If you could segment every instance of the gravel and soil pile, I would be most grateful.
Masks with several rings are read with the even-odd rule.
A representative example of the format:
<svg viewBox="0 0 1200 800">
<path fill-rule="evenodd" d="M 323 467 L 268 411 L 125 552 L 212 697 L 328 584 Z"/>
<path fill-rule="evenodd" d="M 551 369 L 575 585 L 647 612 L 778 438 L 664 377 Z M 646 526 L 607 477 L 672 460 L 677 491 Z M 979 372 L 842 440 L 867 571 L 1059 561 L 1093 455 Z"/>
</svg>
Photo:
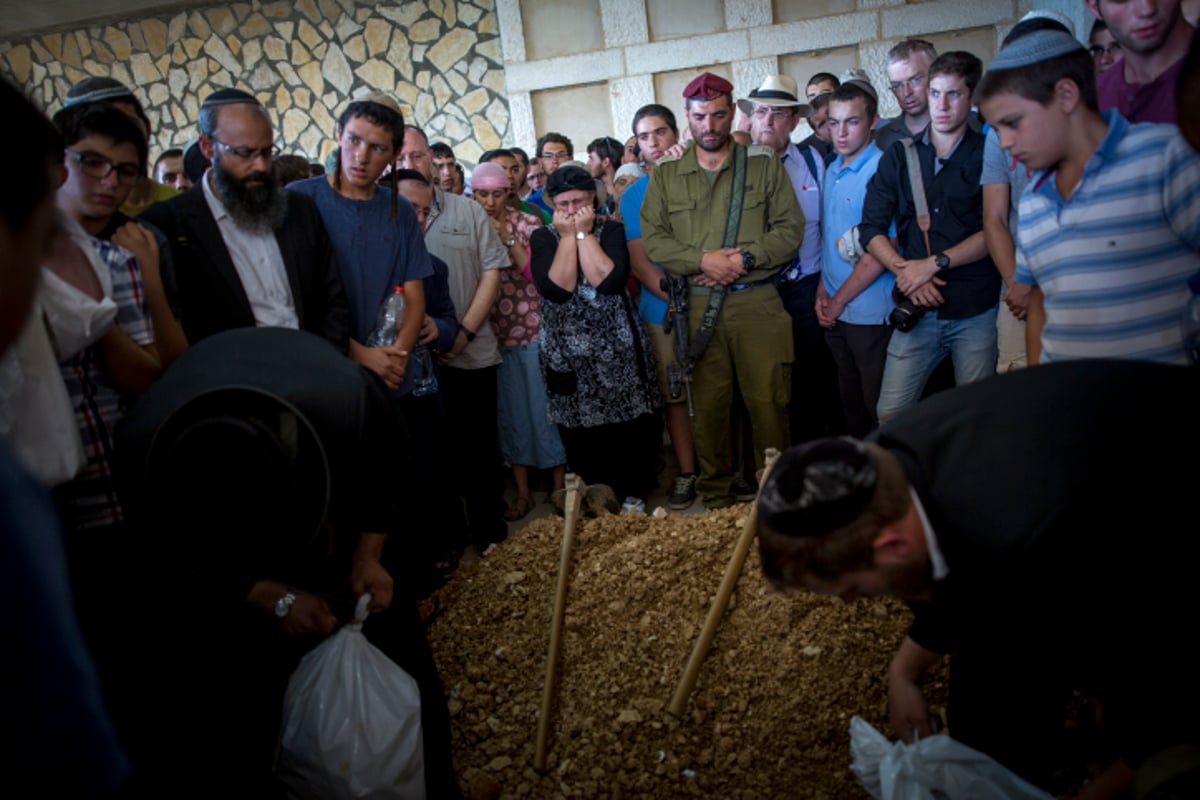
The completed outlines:
<svg viewBox="0 0 1200 800">
<path fill-rule="evenodd" d="M 443 610 L 428 633 L 448 694 L 453 723 L 455 763 L 465 792 L 472 800 L 487 798 L 854 798 L 867 796 L 849 769 L 849 718 L 856 713 L 887 734 L 885 668 L 911 620 L 907 608 L 891 600 L 869 600 L 846 604 L 836 599 L 773 591 L 762 578 L 756 548 L 751 554 L 682 720 L 670 719 L 666 711 L 717 590 L 750 506 L 744 505 L 700 515 L 649 516 L 625 514 L 578 521 L 546 775 L 535 772 L 533 764 L 562 534 L 561 518 L 538 519 L 482 560 L 463 566 L 437 596 Z M 945 694 L 943 674 L 925 688 L 937 713 Z"/>
</svg>

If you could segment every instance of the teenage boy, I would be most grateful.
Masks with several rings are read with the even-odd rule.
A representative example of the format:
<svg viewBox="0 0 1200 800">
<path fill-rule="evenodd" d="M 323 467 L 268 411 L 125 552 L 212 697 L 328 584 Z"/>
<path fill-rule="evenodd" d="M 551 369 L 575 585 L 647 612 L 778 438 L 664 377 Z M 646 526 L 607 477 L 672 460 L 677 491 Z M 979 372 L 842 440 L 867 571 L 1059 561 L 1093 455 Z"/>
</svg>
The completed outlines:
<svg viewBox="0 0 1200 800">
<path fill-rule="evenodd" d="M 1158 0 L 1154 2 L 1129 2 L 1125 0 L 1086 0 L 1087 6 L 1098 19 L 1106 24 L 1108 31 L 1120 47 L 1121 59 L 1096 80 L 1099 109 L 1114 108 L 1131 122 L 1176 122 L 1176 88 L 1193 35 L 1193 29 L 1183 14 L 1181 0 Z"/>
<path fill-rule="evenodd" d="M 837 367 L 839 394 L 849 434 L 862 438 L 877 426 L 876 411 L 892 329 L 887 320 L 893 307 L 892 294 L 895 277 L 873 256 L 857 247 L 857 231 L 868 186 L 883 155 L 871 138 L 878 119 L 878 99 L 872 86 L 852 79 L 831 93 L 828 108 L 830 129 L 836 156 L 826 172 L 822 222 L 823 254 L 820 285 L 817 289 L 816 314 Z"/>
<path fill-rule="evenodd" d="M 1069 35 L 1058 31 L 1038 31 L 1004 46 L 979 87 L 983 112 L 999 133 L 1001 145 L 1036 172 L 1020 203 L 1016 280 L 1033 285 L 1027 319 L 1027 347 L 1029 364 L 1077 358 L 1124 358 L 1187 364 L 1179 318 L 1190 294 L 1185 281 L 1200 268 L 1200 197 L 1193 188 L 1200 183 L 1200 155 L 1189 148 L 1174 125 L 1131 125 L 1114 110 L 1099 113 L 1093 64 L 1087 50 Z"/>
<path fill-rule="evenodd" d="M 422 279 L 433 273 L 422 234 L 410 204 L 376 182 L 397 156 L 404 137 L 403 115 L 396 101 L 382 92 L 372 92 L 353 99 L 340 116 L 337 128 L 339 162 L 331 173 L 291 184 L 289 188 L 313 198 L 328 233 L 337 259 L 350 308 L 349 357 L 377 374 L 394 393 L 403 394 L 411 387 L 411 378 L 405 375 L 408 356 L 417 341 L 425 311 Z M 404 287 L 405 317 L 394 344 L 374 348 L 367 343 L 376 326 L 378 310 L 395 286 Z"/>
<path fill-rule="evenodd" d="M 647 257 L 642 239 L 641 208 L 644 202 L 650 176 L 656 164 L 679 141 L 676 117 L 670 109 L 658 104 L 649 104 L 640 108 L 635 114 L 632 128 L 645 166 L 645 174 L 623 192 L 619 208 L 624 223 L 631 268 L 642 286 L 639 296 L 639 314 L 654 352 L 657 374 L 664 403 L 665 423 L 680 470 L 674 481 L 668 504 L 674 510 L 686 509 L 693 503 L 696 493 L 697 472 L 691 422 L 684 396 L 671 398 L 666 367 L 676 361 L 672 336 L 664 331 L 663 323 L 667 313 L 668 299 L 660 283 L 665 274 L 662 268 Z"/>
<path fill-rule="evenodd" d="M 988 253 L 983 236 L 981 175 L 985 137 L 968 126 L 973 91 L 983 70 L 980 60 L 972 54 L 956 50 L 935 58 L 928 71 L 930 126 L 910 144 L 895 145 L 886 150 L 868 190 L 860 232 L 860 243 L 895 275 L 897 289 L 916 310 L 924 312 L 907 332 L 896 330 L 890 341 L 877 413 L 880 425 L 918 400 L 933 369 L 949 354 L 959 386 L 994 374 L 996 362 L 996 318 L 1001 279 Z M 927 207 L 928 226 L 915 203 L 906 150 L 910 145 L 916 150 Z M 899 249 L 889 240 L 888 231 L 894 219 Z"/>
</svg>

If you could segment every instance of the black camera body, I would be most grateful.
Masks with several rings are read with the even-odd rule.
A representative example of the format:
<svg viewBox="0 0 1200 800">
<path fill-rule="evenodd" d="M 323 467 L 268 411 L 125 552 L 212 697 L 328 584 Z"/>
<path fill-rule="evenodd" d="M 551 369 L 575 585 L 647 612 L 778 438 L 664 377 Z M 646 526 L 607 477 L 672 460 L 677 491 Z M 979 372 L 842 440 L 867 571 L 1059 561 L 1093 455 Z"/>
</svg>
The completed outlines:
<svg viewBox="0 0 1200 800">
<path fill-rule="evenodd" d="M 892 295 L 895 306 L 890 315 L 889 320 L 895 329 L 903 334 L 912 330 L 927 311 L 928 307 L 916 306 L 898 287 L 893 286 Z"/>
</svg>

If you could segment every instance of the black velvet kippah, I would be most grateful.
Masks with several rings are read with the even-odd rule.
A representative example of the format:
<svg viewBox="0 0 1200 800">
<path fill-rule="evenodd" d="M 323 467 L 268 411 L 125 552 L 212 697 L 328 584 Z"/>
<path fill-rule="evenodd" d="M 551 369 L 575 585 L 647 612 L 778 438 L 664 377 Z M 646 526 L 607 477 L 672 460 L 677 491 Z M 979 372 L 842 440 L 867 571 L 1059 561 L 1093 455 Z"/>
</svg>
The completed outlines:
<svg viewBox="0 0 1200 800">
<path fill-rule="evenodd" d="M 249 104 L 261 105 L 257 99 L 245 91 L 233 88 L 225 88 L 212 93 L 206 97 L 202 104 L 202 107 L 209 107 L 228 104 L 251 103 Z"/>
<path fill-rule="evenodd" d="M 851 522 L 865 510 L 874 493 L 879 474 L 874 457 L 861 442 L 847 437 L 823 439 L 791 448 L 780 455 L 760 491 L 757 509 L 760 522 L 777 533 L 792 536 L 820 536 L 828 534 Z"/>
</svg>

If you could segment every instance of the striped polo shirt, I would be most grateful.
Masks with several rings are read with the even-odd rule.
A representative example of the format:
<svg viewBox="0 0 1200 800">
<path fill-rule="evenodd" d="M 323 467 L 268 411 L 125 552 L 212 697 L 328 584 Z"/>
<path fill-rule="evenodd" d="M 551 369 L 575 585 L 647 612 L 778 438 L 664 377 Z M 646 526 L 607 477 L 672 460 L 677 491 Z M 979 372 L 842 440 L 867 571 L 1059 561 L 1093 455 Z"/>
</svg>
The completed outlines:
<svg viewBox="0 0 1200 800">
<path fill-rule="evenodd" d="M 1190 295 L 1185 281 L 1200 268 L 1200 156 L 1187 145 L 1174 125 L 1129 123 L 1115 111 L 1105 111 L 1109 131 L 1085 167 L 1080 182 L 1067 200 L 1056 191 L 1053 170 L 1036 174 L 1020 200 L 1016 280 L 1037 286 L 1043 291 L 1046 321 L 1042 334 L 1043 362 L 1085 358 L 1120 358 L 1182 364 L 1189 363 L 1182 344 L 1181 317 Z"/>
</svg>

